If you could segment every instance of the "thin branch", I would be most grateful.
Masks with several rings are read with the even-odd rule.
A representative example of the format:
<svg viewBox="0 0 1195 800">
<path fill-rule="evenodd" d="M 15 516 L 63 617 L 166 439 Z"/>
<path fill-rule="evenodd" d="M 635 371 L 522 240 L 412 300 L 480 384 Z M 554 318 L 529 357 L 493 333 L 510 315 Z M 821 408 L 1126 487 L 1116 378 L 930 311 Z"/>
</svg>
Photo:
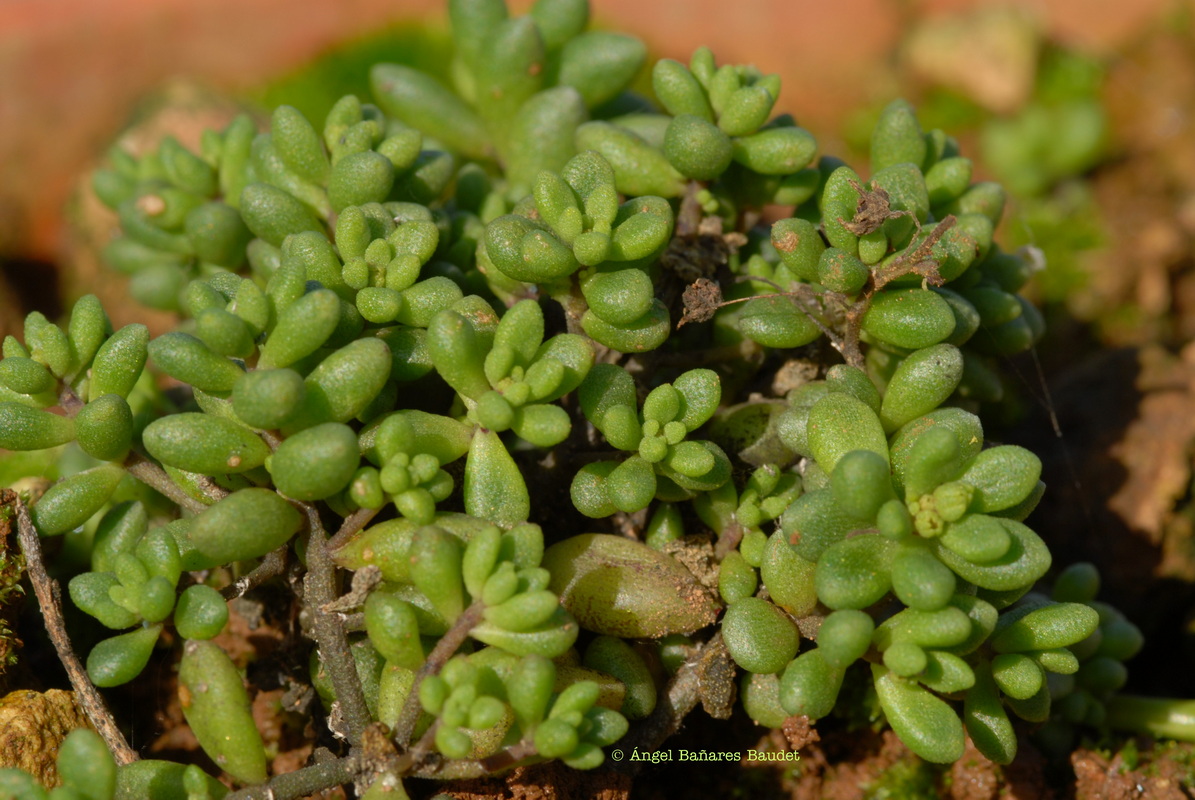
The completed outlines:
<svg viewBox="0 0 1195 800">
<path fill-rule="evenodd" d="M 220 591 L 226 601 L 241 597 L 253 589 L 274 578 L 284 574 L 288 565 L 289 543 L 266 554 L 254 569 Z"/>
<path fill-rule="evenodd" d="M 399 759 L 407 758 L 403 762 L 406 771 L 422 766 L 422 762 L 435 751 L 434 743 L 437 732 L 442 723 L 440 719 L 436 719 L 407 753 L 403 754 Z"/>
<path fill-rule="evenodd" d="M 355 534 L 361 530 L 380 512 L 380 508 L 376 509 L 360 508 L 344 519 L 340 528 L 328 541 L 326 546 L 329 552 L 334 552 L 347 543 Z"/>
<path fill-rule="evenodd" d="M 412 777 L 442 780 L 466 780 L 493 776 L 499 772 L 506 770 L 530 758 L 537 756 L 537 752 L 532 742 L 524 740 L 483 759 L 477 760 L 469 760 L 459 759 L 438 761 L 421 766 L 410 773 Z"/>
<path fill-rule="evenodd" d="M 225 800 L 292 800 L 314 794 L 337 786 L 352 783 L 364 769 L 360 758 L 355 753 L 342 758 L 306 767 L 276 776 L 264 784 L 239 790 L 225 796 Z"/>
<path fill-rule="evenodd" d="M 536 755 L 537 751 L 532 741 L 524 740 L 485 758 L 480 761 L 480 765 L 485 770 L 484 774 L 493 774 L 510 767 L 521 761 Z"/>
<path fill-rule="evenodd" d="M 447 633 L 440 639 L 416 674 L 411 688 L 395 727 L 394 740 L 401 745 L 405 745 L 409 741 L 419 717 L 420 710 L 419 691 L 422 681 L 428 676 L 437 674 L 444 664 L 459 648 L 466 640 L 471 630 L 481 621 L 484 606 L 480 601 L 476 601 L 461 613 Z"/>
<path fill-rule="evenodd" d="M 43 562 L 39 536 L 20 497 L 11 489 L 2 489 L 0 493 L 0 506 L 12 506 L 16 513 L 18 537 L 28 573 L 43 614 L 48 634 L 67 673 L 79 702 L 95 729 L 99 732 L 118 764 L 123 765 L 139 760 L 139 756 L 129 745 L 113 719 L 102 696 L 90 679 L 71 645 L 62 614 L 60 585 L 48 575 Z"/>
<path fill-rule="evenodd" d="M 859 347 L 863 317 L 869 309 L 876 293 L 893 281 L 908 274 L 917 274 L 923 276 L 923 284 L 941 285 L 942 279 L 938 273 L 938 263 L 932 259 L 932 249 L 946 232 L 956 224 L 956 217 L 949 215 L 940 222 L 918 246 L 896 258 L 890 263 L 874 271 L 859 298 L 847 308 L 845 329 L 839 349 L 847 363 L 860 368 L 864 366 L 862 353 Z"/>
<path fill-rule="evenodd" d="M 58 396 L 59 406 L 66 412 L 66 416 L 73 417 L 84 407 L 84 403 L 69 384 L 64 382 Z"/>
<path fill-rule="evenodd" d="M 183 508 L 197 515 L 209 506 L 194 498 L 175 483 L 160 466 L 138 454 L 134 452 L 127 457 L 123 465 L 128 472 L 143 483 L 154 489 Z"/>
<path fill-rule="evenodd" d="M 703 187 L 698 181 L 691 181 L 687 186 L 676 217 L 676 224 L 673 237 L 687 237 L 697 234 L 702 216 L 702 208 L 697 199 L 697 195 Z"/>
<path fill-rule="evenodd" d="M 321 613 L 319 609 L 337 598 L 335 568 L 327 548 L 327 539 L 317 509 L 310 504 L 300 503 L 299 508 L 307 515 L 308 531 L 307 561 L 309 570 L 304 580 L 304 602 L 312 612 L 313 632 L 323 664 L 328 671 L 347 729 L 350 744 L 359 745 L 364 730 L 371 722 L 353 657 L 350 650 L 342 617 L 337 614 Z"/>
<path fill-rule="evenodd" d="M 875 271 L 873 293 L 892 281 L 913 272 L 923 275 L 928 281 L 932 277 L 918 269 L 927 261 L 934 265 L 935 275 L 937 264 L 932 261 L 932 249 L 947 231 L 953 227 L 957 220 L 956 216 L 948 215 L 933 229 L 923 242 L 910 253 L 906 253 L 895 259 L 889 264 Z"/>
<path fill-rule="evenodd" d="M 744 527 L 735 518 L 731 523 L 719 536 L 715 545 L 715 557 L 720 561 L 724 559 L 729 553 L 736 548 L 741 541 L 746 531 Z"/>
</svg>

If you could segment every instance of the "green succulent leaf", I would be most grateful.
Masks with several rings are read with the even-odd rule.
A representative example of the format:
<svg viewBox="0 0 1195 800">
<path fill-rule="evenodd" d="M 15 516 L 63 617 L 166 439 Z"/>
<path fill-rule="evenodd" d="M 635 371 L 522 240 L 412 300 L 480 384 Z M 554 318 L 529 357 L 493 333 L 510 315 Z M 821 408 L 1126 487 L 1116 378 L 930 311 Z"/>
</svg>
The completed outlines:
<svg viewBox="0 0 1195 800">
<path fill-rule="evenodd" d="M 905 745 L 922 758 L 933 763 L 952 763 L 962 757 L 965 743 L 963 724 L 954 710 L 946 703 L 916 683 L 900 677 L 880 665 L 872 665 L 872 671 L 879 700 L 889 723 Z"/>
<path fill-rule="evenodd" d="M 184 716 L 203 749 L 217 765 L 239 780 L 249 783 L 263 783 L 268 776 L 263 743 L 251 713 L 249 699 L 238 671 L 223 650 L 208 641 L 186 641 L 179 669 L 179 687 L 180 703 Z"/>
</svg>

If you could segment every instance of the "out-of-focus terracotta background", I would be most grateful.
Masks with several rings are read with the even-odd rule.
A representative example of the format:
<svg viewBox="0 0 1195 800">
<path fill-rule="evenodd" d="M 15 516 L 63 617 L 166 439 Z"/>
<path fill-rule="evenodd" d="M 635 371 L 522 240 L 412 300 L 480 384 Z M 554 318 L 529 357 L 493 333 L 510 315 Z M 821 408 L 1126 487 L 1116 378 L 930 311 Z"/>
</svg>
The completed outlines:
<svg viewBox="0 0 1195 800">
<path fill-rule="evenodd" d="M 294 69 L 322 52 L 388 24 L 415 19 L 439 20 L 443 14 L 440 0 L 340 0 L 336 2 L 289 0 L 0 0 L 0 260 L 8 260 L 10 271 L 29 261 L 54 261 L 62 244 L 62 208 L 74 182 L 121 130 L 138 100 L 170 78 L 187 76 L 219 90 L 244 91 Z M 976 0 L 742 0 L 592 0 L 596 24 L 638 32 L 657 55 L 686 59 L 696 44 L 707 43 L 723 62 L 752 62 L 784 77 L 782 105 L 825 142 L 850 110 L 890 91 L 892 68 L 900 38 L 920 19 L 950 16 L 988 3 Z M 1013 3 L 1058 40 L 1084 49 L 1108 50 L 1134 37 L 1173 0 L 1021 0 Z M 1015 47 L 995 36 L 966 46 L 985 50 L 993 67 L 997 99 L 1019 80 Z M 524 10 L 531 2 L 516 0 L 511 7 Z"/>
</svg>

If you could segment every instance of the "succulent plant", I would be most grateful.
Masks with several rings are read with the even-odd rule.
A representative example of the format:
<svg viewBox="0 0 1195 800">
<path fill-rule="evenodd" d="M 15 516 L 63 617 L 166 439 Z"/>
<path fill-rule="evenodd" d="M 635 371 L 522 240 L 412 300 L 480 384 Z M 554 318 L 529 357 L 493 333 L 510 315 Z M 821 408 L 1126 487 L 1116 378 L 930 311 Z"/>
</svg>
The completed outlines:
<svg viewBox="0 0 1195 800">
<path fill-rule="evenodd" d="M 646 57 L 641 42 L 620 34 L 588 31 L 585 0 L 540 0 L 528 16 L 509 18 L 503 0 L 453 0 L 453 90 L 410 68 L 381 64 L 371 73 L 377 106 L 346 96 L 319 128 L 292 108 L 276 109 L 267 133 L 242 116 L 192 154 L 172 139 L 138 158 L 118 150 L 92 183 L 123 229 L 105 252 L 139 301 L 180 313 L 179 329 L 151 340 L 141 324 L 114 331 L 94 297 L 80 299 L 64 328 L 31 313 L 23 342 L 7 337 L 0 366 L 0 446 L 17 451 L 62 448 L 64 477 L 32 503 L 26 529 L 45 538 L 86 530 L 90 561 L 68 583 L 73 604 L 115 632 L 86 657 L 89 682 L 108 688 L 136 678 L 169 626 L 178 636 L 180 705 L 203 750 L 233 779 L 287 798 L 355 781 L 367 797 L 400 791 L 402 777 L 469 778 L 548 758 L 589 770 L 622 738 L 654 748 L 697 703 L 726 716 L 741 671 L 743 707 L 762 726 L 832 714 L 847 673 L 866 676 L 890 726 L 919 757 L 944 764 L 962 756 L 966 733 L 993 762 L 1011 762 L 1018 743 L 1010 715 L 1054 728 L 1132 718 L 1115 697 L 1141 634 L 1114 609 L 1094 601 L 1098 579 L 1083 565 L 1059 574 L 1052 597 L 1032 591 L 1052 567 L 1046 542 L 1024 522 L 1043 493 L 1040 461 L 1023 447 L 988 445 L 977 412 L 1003 394 L 993 360 L 1028 349 L 1042 333 L 1040 314 L 1019 294 L 1030 267 L 992 241 L 1004 204 L 999 185 L 971 182 L 971 164 L 942 130 L 923 132 L 907 103 L 890 104 L 873 134 L 870 180 L 817 150 L 812 136 L 775 110 L 780 81 L 698 50 L 688 66 L 665 59 L 651 73 L 658 106 L 625 90 Z M 310 677 L 341 749 L 339 758 L 271 779 L 240 673 L 214 639 L 228 622 L 227 600 L 288 574 L 312 649 Z M 115 767 L 94 734 L 72 734 L 60 758 L 69 796 L 221 796 L 198 767 L 141 760 Z M 767 397 L 750 393 L 798 356 L 815 368 Z M 43 797 L 40 789 L 12 772 L 0 778 L 17 797 Z M 759 214 L 774 203 L 794 210 L 768 228 Z M 185 387 L 163 391 L 155 375 Z"/>
</svg>

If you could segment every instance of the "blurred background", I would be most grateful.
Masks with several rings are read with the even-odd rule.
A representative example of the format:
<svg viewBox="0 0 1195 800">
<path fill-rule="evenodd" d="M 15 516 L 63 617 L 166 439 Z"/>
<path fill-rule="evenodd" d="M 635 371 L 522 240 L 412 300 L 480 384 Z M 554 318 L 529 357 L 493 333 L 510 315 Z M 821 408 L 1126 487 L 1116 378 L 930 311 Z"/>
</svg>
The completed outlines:
<svg viewBox="0 0 1195 800">
<path fill-rule="evenodd" d="M 865 168 L 867 134 L 880 109 L 895 96 L 915 102 L 923 128 L 941 127 L 959 138 L 980 179 L 998 179 L 1011 191 L 999 238 L 1007 250 L 1027 246 L 1043 265 L 1030 291 L 1046 310 L 1050 333 L 1034 355 L 1007 365 L 1017 387 L 988 438 L 1025 444 L 1042 455 L 1051 489 L 1033 519 L 1062 564 L 1085 558 L 1101 565 L 1109 594 L 1145 631 L 1151 643 L 1129 689 L 1195 696 L 1195 679 L 1167 667 L 1176 649 L 1195 658 L 1195 502 L 1191 493 L 1195 426 L 1195 0 L 1025 0 L 999 3 L 965 0 L 591 0 L 596 26 L 628 31 L 645 39 L 653 56 L 687 60 L 697 45 L 709 45 L 721 63 L 752 63 L 784 79 L 778 110 L 791 112 L 827 152 Z M 170 132 L 193 148 L 204 127 L 222 126 L 236 111 L 291 103 L 317 121 L 344 92 L 368 96 L 367 67 L 382 59 L 436 70 L 448 43 L 441 0 L 0 0 L 0 335 L 17 332 L 24 314 L 35 307 L 52 317 L 87 291 L 99 294 L 115 324 L 145 320 L 160 333 L 171 320 L 119 302 L 122 277 L 100 269 L 96 254 L 115 224 L 90 193 L 85 177 L 116 140 L 131 148 Z M 511 0 L 513 10 L 524 11 L 531 0 Z"/>
</svg>

